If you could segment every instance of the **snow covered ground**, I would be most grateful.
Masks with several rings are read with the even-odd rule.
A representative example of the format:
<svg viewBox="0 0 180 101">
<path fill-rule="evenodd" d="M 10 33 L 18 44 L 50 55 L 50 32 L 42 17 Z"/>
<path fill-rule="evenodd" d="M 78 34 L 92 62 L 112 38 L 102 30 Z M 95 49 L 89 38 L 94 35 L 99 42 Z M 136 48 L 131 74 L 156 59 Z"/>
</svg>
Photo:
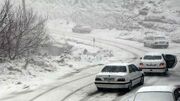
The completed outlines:
<svg viewBox="0 0 180 101">
<path fill-rule="evenodd" d="M 53 84 L 51 83 L 55 82 L 60 78 L 77 73 L 81 71 L 81 69 L 87 68 L 96 65 L 109 63 L 109 61 L 122 61 L 126 60 L 128 55 L 128 58 L 133 58 L 133 56 L 123 50 L 116 49 L 112 49 L 110 46 L 102 45 L 93 45 L 92 41 L 87 41 L 75 39 L 70 37 L 64 37 L 64 35 L 58 35 L 58 33 L 68 33 L 68 30 L 58 30 L 58 28 L 52 29 L 51 30 L 52 25 L 51 25 L 49 33 L 51 33 L 52 40 L 53 46 L 49 46 L 42 49 L 42 52 L 40 56 L 32 56 L 29 60 L 28 64 L 26 64 L 26 60 L 25 59 L 21 59 L 13 61 L 9 61 L 1 64 L 1 73 L 0 77 L 1 83 L 0 85 L 2 89 L 0 93 L 0 97 L 2 98 L 8 95 L 35 90 L 38 89 L 44 85 Z M 65 25 L 61 26 L 59 24 L 59 27 L 63 27 Z M 68 53 L 65 52 L 67 51 Z"/>
<path fill-rule="evenodd" d="M 120 21 L 116 26 L 116 16 L 119 17 L 118 15 L 122 14 L 119 5 L 121 5 L 119 0 L 114 0 L 115 4 L 109 1 L 99 3 L 94 0 L 88 0 L 84 1 L 80 0 L 60 0 L 54 0 L 54 3 L 50 0 L 26 0 L 27 6 L 28 8 L 31 7 L 36 10 L 39 14 L 49 18 L 47 24 L 48 32 L 51 38 L 52 46 L 45 47 L 49 49 L 42 49 L 41 55 L 32 57 L 26 68 L 28 69 L 23 69 L 26 64 L 25 59 L 10 61 L 0 64 L 0 85 L 1 89 L 0 94 L 0 99 L 2 99 L 12 95 L 15 95 L 22 92 L 35 91 L 45 86 L 55 84 L 61 78 L 75 74 L 81 72 L 82 68 L 87 68 L 111 62 L 115 62 L 119 61 L 126 62 L 127 60 L 136 58 L 133 54 L 128 52 L 123 49 L 116 48 L 112 44 L 112 42 L 109 46 L 107 41 L 106 44 L 98 42 L 99 38 L 100 39 L 117 42 L 121 47 L 120 43 L 124 44 L 131 45 L 131 47 L 138 47 L 139 49 L 143 49 L 143 51 L 154 51 L 171 52 L 175 54 L 179 54 L 179 44 L 173 43 L 172 44 L 169 49 L 165 50 L 144 48 L 141 43 L 143 39 L 144 32 L 149 31 L 154 31 L 164 33 L 170 37 L 172 41 L 176 42 L 180 42 L 179 28 L 180 14 L 179 4 L 177 4 L 178 0 L 166 1 L 162 3 L 161 0 L 149 0 L 141 7 L 137 7 L 134 11 L 130 12 L 134 15 L 125 14 L 129 17 L 133 17 L 138 14 L 138 10 L 144 7 L 150 8 L 149 14 L 146 16 L 137 15 L 139 16 L 134 19 L 127 20 L 123 17 L 121 18 L 126 20 L 124 22 Z M 93 27 L 93 31 L 89 34 L 82 34 L 72 33 L 72 29 L 76 24 L 87 24 Z M 119 30 L 118 27 L 123 23 L 128 23 L 122 26 L 124 27 L 128 27 L 127 30 Z M 137 25 L 141 29 L 128 30 Z M 149 80 L 150 84 L 152 84 L 157 80 L 156 76 L 154 80 Z M 21 4 L 21 0 L 15 0 L 16 4 Z M 140 52 L 136 51 L 140 56 L 145 52 Z M 160 81 L 166 82 L 167 78 L 164 78 Z M 132 24 L 127 21 L 133 21 L 133 26 L 128 26 Z M 132 41 L 120 40 L 122 39 L 127 39 Z M 78 99 L 75 95 L 73 100 Z M 93 38 L 95 38 L 95 43 L 93 43 Z M 127 10 L 123 9 L 125 13 Z M 122 47 L 127 48 L 126 45 Z M 89 100 L 96 100 L 94 99 L 88 99 Z M 107 18 L 103 17 L 107 15 Z M 72 90 L 68 90 L 64 92 L 70 91 Z M 80 95 L 85 92 L 81 92 Z M 69 1 L 71 5 L 68 4 Z M 100 94 L 95 96 L 102 95 Z M 84 91 L 86 91 L 86 87 Z M 158 4 L 156 3 L 161 2 Z M 87 20 L 85 19 L 90 18 Z M 95 29 L 100 28 L 102 29 Z"/>
</svg>

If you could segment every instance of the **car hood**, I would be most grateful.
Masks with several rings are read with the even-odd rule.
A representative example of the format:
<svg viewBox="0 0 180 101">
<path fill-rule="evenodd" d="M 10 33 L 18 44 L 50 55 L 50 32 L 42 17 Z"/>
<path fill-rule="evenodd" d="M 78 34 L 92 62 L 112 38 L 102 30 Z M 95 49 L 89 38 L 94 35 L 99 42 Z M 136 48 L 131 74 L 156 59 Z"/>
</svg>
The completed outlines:
<svg viewBox="0 0 180 101">
<path fill-rule="evenodd" d="M 99 76 L 124 76 L 128 74 L 129 73 L 123 72 L 114 73 L 110 72 L 102 72 L 96 75 Z"/>
</svg>

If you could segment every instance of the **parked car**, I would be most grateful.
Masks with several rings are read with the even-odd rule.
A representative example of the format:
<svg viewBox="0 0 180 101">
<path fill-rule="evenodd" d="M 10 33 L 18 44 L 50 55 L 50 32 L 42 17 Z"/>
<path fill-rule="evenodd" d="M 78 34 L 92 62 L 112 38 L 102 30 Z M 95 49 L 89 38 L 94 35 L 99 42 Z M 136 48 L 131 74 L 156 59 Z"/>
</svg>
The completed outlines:
<svg viewBox="0 0 180 101">
<path fill-rule="evenodd" d="M 158 35 L 146 35 L 144 38 L 144 47 L 158 48 L 168 48 L 169 44 L 169 43 L 168 39 L 164 36 Z"/>
<path fill-rule="evenodd" d="M 148 87 L 143 87 L 139 89 L 136 93 L 133 101 L 180 101 L 180 88 L 177 86 L 146 86 Z"/>
<path fill-rule="evenodd" d="M 95 82 L 95 84 L 98 90 L 102 90 L 106 88 L 128 88 L 126 89 L 131 90 L 133 86 L 138 85 L 136 84 L 141 84 L 141 86 L 144 82 L 144 76 L 143 72 L 138 69 L 139 68 L 134 65 L 135 64 L 123 63 L 118 63 L 116 64 L 109 64 L 104 66 L 104 67 L 100 73 L 96 75 Z"/>
<path fill-rule="evenodd" d="M 153 52 L 151 52 L 146 54 L 140 59 L 139 68 L 145 73 L 161 73 L 165 74 L 167 73 L 169 68 L 171 68 L 175 67 L 176 63 L 177 63 L 177 59 L 175 55 L 169 54 L 165 54 Z"/>
<path fill-rule="evenodd" d="M 76 27 L 75 25 L 73 29 L 72 27 L 72 31 L 76 33 L 89 33 L 93 30 L 92 29 L 90 26 L 80 25 L 76 25 Z"/>
</svg>

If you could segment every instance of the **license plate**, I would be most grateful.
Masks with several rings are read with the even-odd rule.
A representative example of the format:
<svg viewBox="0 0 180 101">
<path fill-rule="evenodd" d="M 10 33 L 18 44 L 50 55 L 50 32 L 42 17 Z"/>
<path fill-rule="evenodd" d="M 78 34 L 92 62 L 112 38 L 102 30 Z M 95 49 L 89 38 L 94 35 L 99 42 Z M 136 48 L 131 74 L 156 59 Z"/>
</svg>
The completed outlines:
<svg viewBox="0 0 180 101">
<path fill-rule="evenodd" d="M 164 44 L 166 42 L 159 42 L 160 44 Z"/>
<path fill-rule="evenodd" d="M 104 78 L 105 81 L 114 81 L 114 78 Z"/>
<path fill-rule="evenodd" d="M 156 66 L 156 64 L 147 64 L 147 66 Z"/>
</svg>

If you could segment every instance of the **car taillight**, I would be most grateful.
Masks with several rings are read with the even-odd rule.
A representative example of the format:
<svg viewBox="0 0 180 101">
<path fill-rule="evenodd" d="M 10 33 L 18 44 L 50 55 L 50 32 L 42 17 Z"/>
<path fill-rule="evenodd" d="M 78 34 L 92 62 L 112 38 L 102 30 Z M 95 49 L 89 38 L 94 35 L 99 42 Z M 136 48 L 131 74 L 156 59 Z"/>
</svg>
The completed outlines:
<svg viewBox="0 0 180 101">
<path fill-rule="evenodd" d="M 102 79 L 100 78 L 96 78 L 95 81 L 102 81 Z"/>
<path fill-rule="evenodd" d="M 139 66 L 140 68 L 144 68 L 144 64 L 142 63 L 140 63 Z"/>
<path fill-rule="evenodd" d="M 165 66 L 165 63 L 160 63 L 160 65 L 158 65 L 162 68 L 165 68 L 166 64 Z"/>
<path fill-rule="evenodd" d="M 117 81 L 125 81 L 125 78 L 118 78 Z"/>
</svg>

